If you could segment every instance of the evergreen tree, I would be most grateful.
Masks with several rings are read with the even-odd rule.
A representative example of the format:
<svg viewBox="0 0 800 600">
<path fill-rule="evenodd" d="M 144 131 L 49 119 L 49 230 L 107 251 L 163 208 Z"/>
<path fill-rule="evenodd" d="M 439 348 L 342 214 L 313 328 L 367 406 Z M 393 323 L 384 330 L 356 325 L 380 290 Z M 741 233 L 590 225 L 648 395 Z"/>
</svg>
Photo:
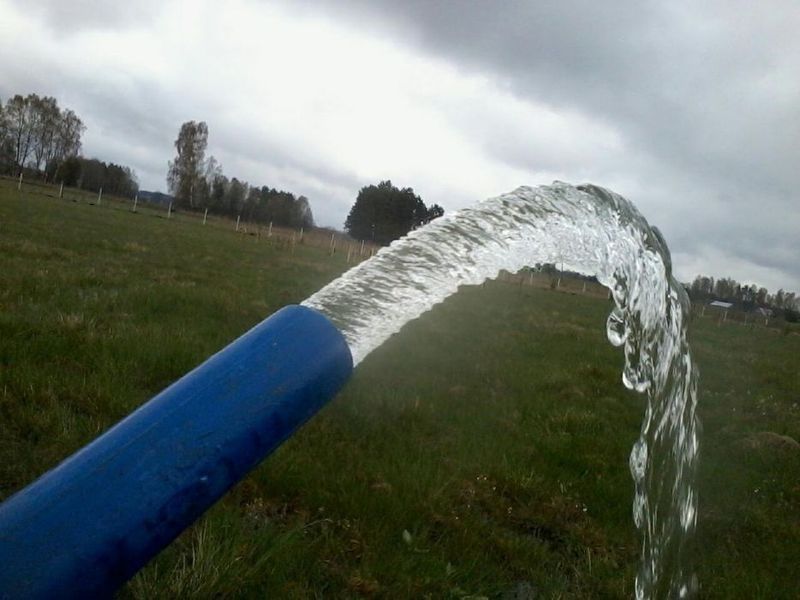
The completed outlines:
<svg viewBox="0 0 800 600">
<path fill-rule="evenodd" d="M 419 196 L 415 194 L 412 188 L 399 189 L 388 180 L 361 189 L 354 204 L 349 213 L 345 223 L 345 228 L 352 237 L 386 245 L 445 212 L 436 204 L 429 210 Z"/>
</svg>

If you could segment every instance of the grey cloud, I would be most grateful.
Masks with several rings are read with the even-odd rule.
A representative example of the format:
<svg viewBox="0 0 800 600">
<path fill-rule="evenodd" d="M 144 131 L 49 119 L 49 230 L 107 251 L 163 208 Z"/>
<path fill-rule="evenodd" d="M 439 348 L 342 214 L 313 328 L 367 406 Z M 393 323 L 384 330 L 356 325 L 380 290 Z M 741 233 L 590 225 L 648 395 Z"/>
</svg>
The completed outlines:
<svg viewBox="0 0 800 600">
<path fill-rule="evenodd" d="M 603 119 L 622 133 L 627 151 L 609 161 L 596 153 L 597 165 L 582 168 L 554 153 L 551 163 L 532 144 L 509 142 L 501 131 L 486 144 L 492 154 L 512 164 L 527 164 L 538 159 L 547 168 L 560 168 L 567 176 L 580 177 L 588 171 L 602 184 L 605 178 L 638 177 L 643 196 L 632 199 L 645 206 L 668 202 L 668 209 L 655 206 L 668 239 L 694 247 L 693 240 L 710 240 L 733 256 L 749 256 L 763 265 L 782 268 L 795 287 L 800 287 L 800 266 L 785 257 L 793 255 L 800 228 L 796 210 L 800 151 L 800 42 L 795 33 L 800 27 L 800 15 L 793 1 L 760 3 L 732 2 L 553 2 L 453 3 L 412 0 L 408 2 L 350 2 L 345 7 L 322 0 L 305 4 L 305 10 L 322 10 L 337 20 L 343 15 L 365 28 L 375 28 L 399 42 L 418 46 L 467 70 L 497 79 L 519 97 Z M 721 209 L 701 223 L 694 217 L 697 205 Z M 650 191 L 659 185 L 666 194 Z"/>
<path fill-rule="evenodd" d="M 796 67 L 800 45 L 793 33 L 800 24 L 800 16 L 789 1 L 773 9 L 787 19 L 763 18 L 766 9 L 720 3 L 707 5 L 706 12 L 677 3 L 656 3 L 538 2 L 470 3 L 468 11 L 462 3 L 433 3 L 420 0 L 401 2 L 359 2 L 358 16 L 371 15 L 373 25 L 378 20 L 398 38 L 421 43 L 431 51 L 454 60 L 457 64 L 501 78 L 523 98 L 534 98 L 560 108 L 571 107 L 593 115 L 604 115 L 622 127 L 630 140 L 658 158 L 685 168 L 720 171 L 729 177 L 741 167 L 757 167 L 769 180 L 796 181 L 796 176 L 787 174 L 788 163 L 797 157 L 800 128 L 800 89 L 786 84 L 785 89 L 763 92 L 764 80 L 787 60 Z M 776 156 L 757 151 L 777 146 L 783 151 Z M 783 75 L 788 78 L 794 72 L 787 66 Z"/>
<path fill-rule="evenodd" d="M 269 136 L 249 129 L 228 127 L 222 127 L 218 133 L 214 133 L 210 128 L 210 152 L 216 147 L 228 154 L 238 156 L 253 163 L 263 163 L 266 159 L 266 164 L 277 169 L 289 169 L 302 172 L 313 178 L 327 183 L 333 186 L 355 189 L 359 184 L 358 178 L 353 175 L 336 170 L 326 166 L 322 161 L 310 159 L 297 152 L 293 152 L 279 144 L 270 141 Z M 253 184 L 275 187 L 274 183 L 266 181 L 252 180 Z"/>
<path fill-rule="evenodd" d="M 103 0 L 38 0 L 34 2 L 27 0 L 11 0 L 26 14 L 35 15 L 48 26 L 54 35 L 65 37 L 87 30 L 100 29 L 128 29 L 146 26 L 156 19 L 162 3 L 157 0 L 140 0 L 136 2 L 111 2 Z"/>
<path fill-rule="evenodd" d="M 742 2 L 515 2 L 450 2 L 367 0 L 312 0 L 287 4 L 285 10 L 350 26 L 450 65 L 461 72 L 485 76 L 524 101 L 551 107 L 558 115 L 567 111 L 603 126 L 557 145 L 536 137 L 541 123 L 483 122 L 487 114 L 469 106 L 440 106 L 440 114 L 488 157 L 530 173 L 551 173 L 575 182 L 591 180 L 626 193 L 665 234 L 676 256 L 698 255 L 708 243 L 726 256 L 730 265 L 752 263 L 786 274 L 785 287 L 800 288 L 800 266 L 794 258 L 800 227 L 798 160 L 800 156 L 800 47 L 800 14 L 791 0 L 753 4 Z M 302 146 L 291 147 L 233 121 L 214 121 L 218 108 L 140 77 L 83 73 L 79 65 L 60 73 L 33 55 L 4 64 L 0 95 L 30 91 L 51 94 L 92 122 L 86 152 L 136 167 L 144 187 L 161 187 L 179 123 L 192 117 L 210 122 L 210 151 L 222 159 L 227 174 L 309 195 L 315 211 L 340 224 L 352 196 L 365 183 L 327 157 L 310 155 Z M 15 3 L 27 14 L 36 14 L 61 37 L 93 29 L 146 28 L 158 18 L 161 4 L 148 1 L 112 6 L 102 1 Z M 328 187 L 334 191 L 323 205 L 313 202 Z M 605 145 L 603 127 L 620 139 Z M 425 182 L 409 182 L 418 189 Z"/>
</svg>

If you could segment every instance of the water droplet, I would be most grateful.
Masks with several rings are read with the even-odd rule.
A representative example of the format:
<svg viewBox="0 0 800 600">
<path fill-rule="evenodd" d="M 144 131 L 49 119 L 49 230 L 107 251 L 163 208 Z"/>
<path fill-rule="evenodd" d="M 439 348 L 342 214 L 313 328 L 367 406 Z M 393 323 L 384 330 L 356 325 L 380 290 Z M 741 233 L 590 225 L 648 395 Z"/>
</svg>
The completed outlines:
<svg viewBox="0 0 800 600">
<path fill-rule="evenodd" d="M 616 306 L 609 315 L 607 322 L 607 336 L 609 341 L 613 346 L 618 347 L 623 346 L 627 338 L 627 331 L 623 314 Z"/>
</svg>

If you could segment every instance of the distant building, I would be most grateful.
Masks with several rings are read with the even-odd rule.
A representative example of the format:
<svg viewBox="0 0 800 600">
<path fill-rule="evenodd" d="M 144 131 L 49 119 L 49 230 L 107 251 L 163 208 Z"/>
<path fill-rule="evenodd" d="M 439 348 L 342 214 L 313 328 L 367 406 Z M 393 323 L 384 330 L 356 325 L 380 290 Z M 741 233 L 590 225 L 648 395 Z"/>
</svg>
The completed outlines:
<svg viewBox="0 0 800 600">
<path fill-rule="evenodd" d="M 720 301 L 713 301 L 709 303 L 709 307 L 713 307 L 728 310 L 726 309 L 730 309 L 733 305 L 733 303 Z"/>
</svg>

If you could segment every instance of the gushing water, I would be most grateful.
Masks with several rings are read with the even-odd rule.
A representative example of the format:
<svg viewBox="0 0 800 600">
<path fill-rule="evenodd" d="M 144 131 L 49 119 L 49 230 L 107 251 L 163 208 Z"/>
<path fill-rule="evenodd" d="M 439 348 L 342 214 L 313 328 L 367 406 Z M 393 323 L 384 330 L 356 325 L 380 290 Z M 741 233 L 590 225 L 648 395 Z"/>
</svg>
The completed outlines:
<svg viewBox="0 0 800 600">
<path fill-rule="evenodd" d="M 672 277 L 669 250 L 657 229 L 651 228 L 633 205 L 617 194 L 593 185 L 573 186 L 558 182 L 550 186 L 524 187 L 438 219 L 395 242 L 307 299 L 304 304 L 325 313 L 339 328 L 349 343 L 356 365 L 405 324 L 457 291 L 460 285 L 475 285 L 497 276 L 502 269 L 512 272 L 541 263 L 562 263 L 567 269 L 593 275 L 611 291 L 615 304 L 606 324 L 609 342 L 624 348 L 625 360 L 622 379 L 625 386 L 645 395 L 647 401 L 640 435 L 630 455 L 630 468 L 635 484 L 633 518 L 642 535 L 642 558 L 636 582 L 636 598 L 689 597 L 697 587 L 688 560 L 690 538 L 696 524 L 697 502 L 694 479 L 698 450 L 698 422 L 695 414 L 697 376 L 686 338 L 689 301 L 683 287 Z"/>
</svg>

